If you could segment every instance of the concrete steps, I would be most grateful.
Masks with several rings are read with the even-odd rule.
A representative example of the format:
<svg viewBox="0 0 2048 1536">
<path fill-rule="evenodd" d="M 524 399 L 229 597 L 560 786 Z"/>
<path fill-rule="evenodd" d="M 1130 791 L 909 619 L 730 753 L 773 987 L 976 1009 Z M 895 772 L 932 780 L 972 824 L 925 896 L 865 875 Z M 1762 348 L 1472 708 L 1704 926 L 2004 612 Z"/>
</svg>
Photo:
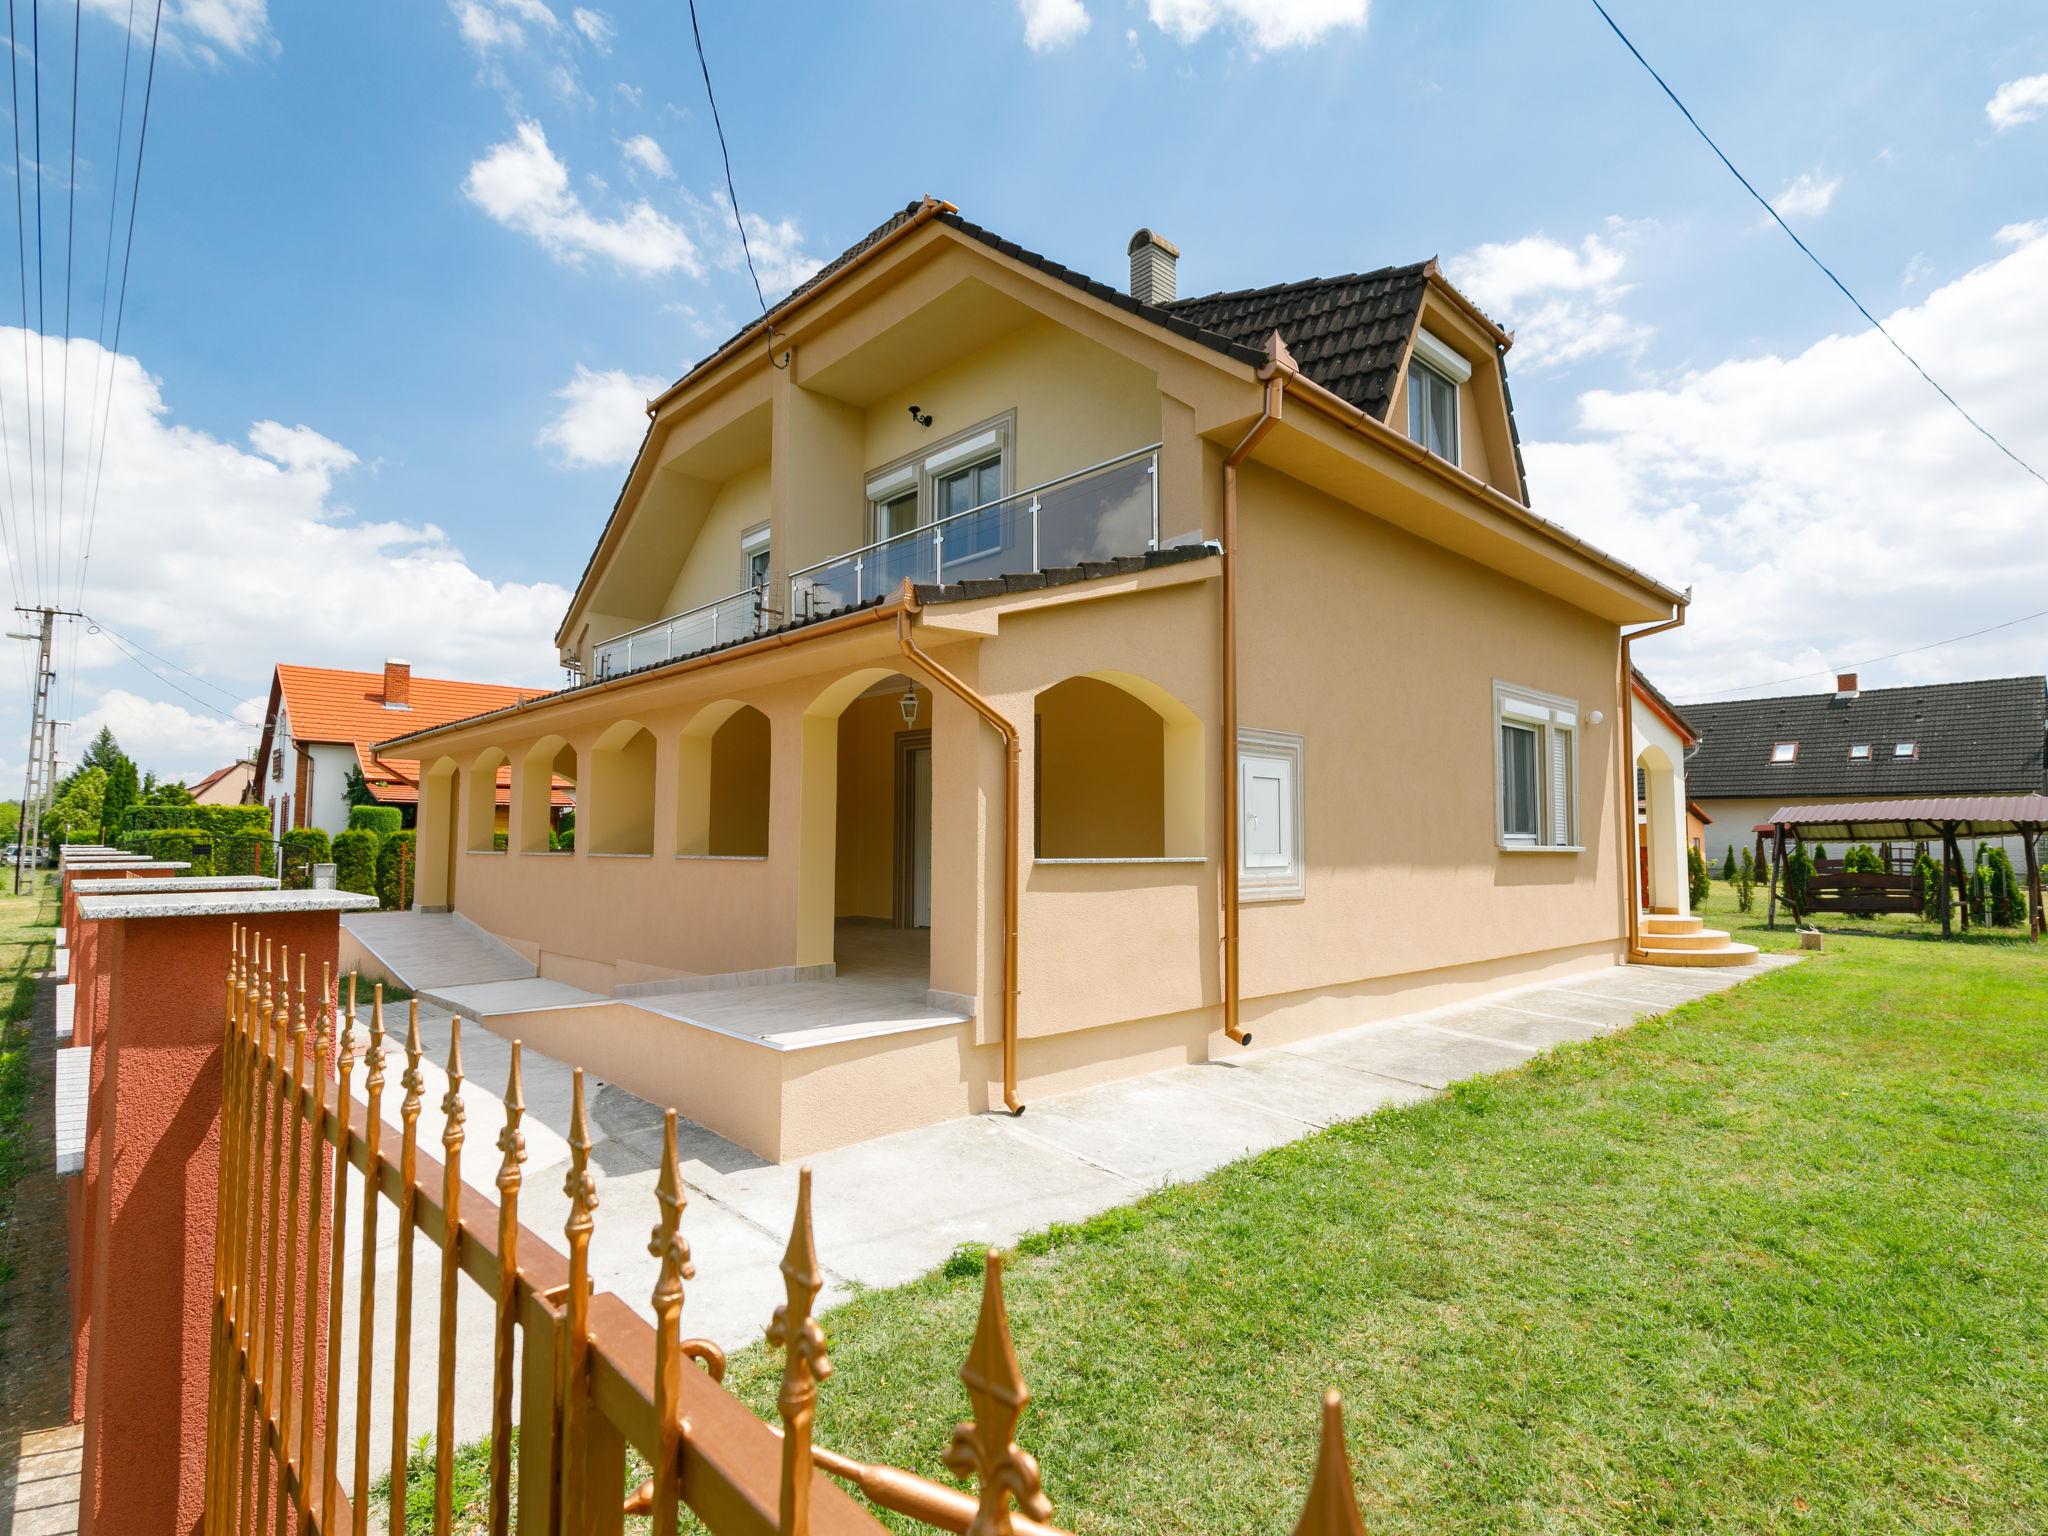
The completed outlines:
<svg viewBox="0 0 2048 1536">
<path fill-rule="evenodd" d="M 1756 946 L 1732 941 L 1728 932 L 1707 928 L 1699 917 L 1644 913 L 1639 922 L 1640 955 L 1632 957 L 1632 963 L 1664 967 L 1718 967 L 1748 965 L 1760 954 Z"/>
</svg>

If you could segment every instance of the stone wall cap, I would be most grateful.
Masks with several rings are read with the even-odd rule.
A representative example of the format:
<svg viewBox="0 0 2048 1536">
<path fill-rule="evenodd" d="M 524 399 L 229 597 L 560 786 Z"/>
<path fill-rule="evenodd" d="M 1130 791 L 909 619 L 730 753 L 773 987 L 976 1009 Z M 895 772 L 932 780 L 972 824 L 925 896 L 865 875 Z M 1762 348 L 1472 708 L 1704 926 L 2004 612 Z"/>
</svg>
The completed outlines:
<svg viewBox="0 0 2048 1536">
<path fill-rule="evenodd" d="M 81 897 L 78 902 L 79 917 L 85 921 L 275 913 L 371 911 L 380 906 L 376 896 L 343 891 L 297 890 L 257 890 L 249 891 L 184 891 L 128 895 L 110 894 Z"/>
<path fill-rule="evenodd" d="M 134 895 L 182 891 L 207 892 L 273 890 L 280 888 L 276 877 L 252 876 L 216 876 L 157 879 L 137 879 L 117 877 L 87 878 L 81 875 L 70 882 L 74 891 L 81 899 L 88 896 L 113 894 Z"/>
</svg>

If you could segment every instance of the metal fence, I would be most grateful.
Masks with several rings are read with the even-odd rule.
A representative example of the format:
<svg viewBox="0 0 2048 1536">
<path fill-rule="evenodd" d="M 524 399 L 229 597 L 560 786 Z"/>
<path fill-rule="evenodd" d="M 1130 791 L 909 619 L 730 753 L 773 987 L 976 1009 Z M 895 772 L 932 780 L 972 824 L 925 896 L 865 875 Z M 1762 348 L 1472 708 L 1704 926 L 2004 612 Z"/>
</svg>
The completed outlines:
<svg viewBox="0 0 2048 1536">
<path fill-rule="evenodd" d="M 685 1507 L 718 1536 L 882 1535 L 873 1507 L 967 1536 L 1058 1536 L 1036 1461 L 1014 1438 L 1029 1397 L 1009 1330 L 998 1255 L 987 1255 L 979 1319 L 960 1374 L 972 1415 L 954 1429 L 943 1461 L 967 1486 L 953 1488 L 894 1466 L 869 1464 L 813 1443 L 814 1404 L 833 1367 L 813 1307 L 824 1283 L 813 1239 L 809 1171 L 802 1174 L 767 1340 L 784 1357 L 776 1425 L 765 1422 L 722 1387 L 726 1357 L 714 1342 L 682 1337 L 684 1282 L 693 1277 L 672 1110 L 666 1123 L 650 1253 L 660 1260 L 650 1325 L 612 1292 L 593 1293 L 588 1256 L 599 1200 L 581 1070 L 574 1072 L 564 1256 L 518 1220 L 525 1146 L 519 1044 L 512 1044 L 493 1200 L 462 1183 L 465 1124 L 459 1019 L 451 1038 L 438 1161 L 418 1145 L 424 1086 L 416 1001 L 402 1043 L 387 1034 L 381 986 L 359 1030 L 354 975 L 338 1008 L 327 969 L 309 997 L 304 965 L 246 928 L 236 932 L 226 976 L 222 1125 L 203 1529 L 209 1533 L 274 1531 L 361 1536 L 369 1529 L 371 1401 L 380 1389 L 391 1397 L 389 1530 L 406 1531 L 415 1245 L 433 1244 L 441 1259 L 434 1305 L 433 1531 L 452 1529 L 455 1380 L 487 1368 L 492 1392 L 487 1522 L 491 1533 L 619 1533 L 628 1514 L 647 1514 L 657 1536 L 676 1533 Z M 1363 1536 L 1335 1393 L 1324 1399 L 1321 1446 L 1296 1536 Z M 398 1225 L 390 1381 L 373 1381 L 377 1227 L 388 1205 Z M 494 1302 L 489 1337 L 457 1336 L 458 1286 L 478 1285 Z M 360 1172 L 360 1272 L 348 1276 L 349 1168 Z M 398 1145 L 390 1146 L 382 1110 L 389 1071 L 402 1051 Z M 353 1467 L 337 1466 L 336 1417 L 353 1385 Z M 626 1494 L 627 1446 L 645 1456 L 653 1476 Z M 359 1320 L 354 1361 L 343 1360 L 344 1309 L 353 1300 Z M 348 1091 L 360 1063 L 363 1094 Z"/>
</svg>

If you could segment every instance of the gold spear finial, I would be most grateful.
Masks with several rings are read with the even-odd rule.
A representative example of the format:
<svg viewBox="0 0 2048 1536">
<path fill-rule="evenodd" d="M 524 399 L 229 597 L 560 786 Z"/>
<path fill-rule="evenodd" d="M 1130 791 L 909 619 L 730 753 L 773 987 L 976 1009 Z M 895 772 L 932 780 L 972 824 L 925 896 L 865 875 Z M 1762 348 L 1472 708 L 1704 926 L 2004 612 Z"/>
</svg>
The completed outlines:
<svg viewBox="0 0 2048 1536">
<path fill-rule="evenodd" d="M 1293 1536 L 1366 1536 L 1350 1470 L 1344 1435 L 1340 1395 L 1333 1390 L 1323 1394 L 1320 1440 L 1316 1464 L 1303 1510 L 1293 1530 Z"/>
<path fill-rule="evenodd" d="M 966 1536 L 1009 1536 L 1013 1529 L 1011 1501 L 1032 1520 L 1048 1520 L 1052 1508 L 1043 1491 L 1039 1463 L 1015 1442 L 1015 1431 L 1030 1398 L 1012 1339 L 1001 1282 L 1001 1255 L 991 1248 L 985 1256 L 982 1301 L 976 1331 L 960 1375 L 973 1409 L 973 1420 L 957 1426 L 943 1458 L 950 1471 L 979 1483 L 979 1504 Z"/>
<path fill-rule="evenodd" d="M 569 1200 L 571 1208 L 565 1233 L 573 1238 L 578 1232 L 588 1234 L 594 1226 L 593 1214 L 599 1203 L 595 1180 L 589 1171 L 589 1158 L 593 1145 L 586 1112 L 582 1070 L 578 1068 L 572 1073 L 572 1109 L 568 1141 L 571 1155 L 563 1192 Z"/>
<path fill-rule="evenodd" d="M 515 1039 L 511 1045 L 507 1092 L 503 1101 L 505 1122 L 495 1143 L 503 1155 L 495 1183 L 504 1196 L 516 1195 L 521 1185 L 521 1166 L 527 1157 L 526 1142 L 521 1126 L 524 1111 L 521 1043 Z"/>
<path fill-rule="evenodd" d="M 407 1066 L 400 1080 L 405 1093 L 400 1106 L 402 1115 L 417 1118 L 423 1098 L 424 1080 L 421 1070 L 422 1049 L 418 1025 L 418 1007 L 416 998 L 411 1002 L 405 1051 Z M 381 1002 L 381 984 L 378 993 Z"/>
<path fill-rule="evenodd" d="M 444 1147 L 459 1147 L 464 1141 L 466 1112 L 461 1096 L 461 1090 L 464 1080 L 460 1049 L 460 1016 L 452 1016 L 449 1055 L 446 1071 L 448 1086 L 440 1105 L 444 1120 L 442 1139 Z"/>
<path fill-rule="evenodd" d="M 811 1438 L 818 1384 L 830 1378 L 832 1368 L 823 1331 L 810 1314 L 824 1283 L 815 1250 L 811 1201 L 811 1169 L 800 1170 L 798 1195 L 790 1240 L 779 1267 L 785 1280 L 787 1301 L 775 1311 L 766 1336 L 770 1346 L 784 1349 L 785 1366 L 777 1403 L 784 1424 L 779 1536 L 803 1536 L 807 1532 L 812 1476 Z"/>
</svg>

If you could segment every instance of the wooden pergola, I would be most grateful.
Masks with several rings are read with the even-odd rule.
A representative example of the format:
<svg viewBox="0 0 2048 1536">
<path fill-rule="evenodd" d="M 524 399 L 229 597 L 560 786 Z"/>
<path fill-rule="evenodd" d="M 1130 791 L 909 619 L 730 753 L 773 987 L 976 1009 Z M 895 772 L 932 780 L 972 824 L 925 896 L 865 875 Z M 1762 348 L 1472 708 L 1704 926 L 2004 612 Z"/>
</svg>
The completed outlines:
<svg viewBox="0 0 2048 1536">
<path fill-rule="evenodd" d="M 1958 843 L 1958 838 L 2018 836 L 2023 839 L 2028 900 L 2029 939 L 2038 940 L 2048 928 L 2048 915 L 2044 910 L 2038 842 L 2048 821 L 2048 794 L 2021 795 L 1937 797 L 1784 806 L 1756 826 L 1757 856 L 1760 860 L 1767 836 L 1775 842 L 1774 868 L 1782 870 L 1787 838 L 1800 842 L 1822 839 L 1904 842 L 1941 842 L 1944 884 L 1952 880 L 1965 895 L 1964 923 L 1967 928 L 1967 880 Z M 1950 903 L 1942 902 L 1943 937 L 1951 935 Z M 1777 879 L 1771 883 L 1769 922 L 1775 926 Z"/>
</svg>

